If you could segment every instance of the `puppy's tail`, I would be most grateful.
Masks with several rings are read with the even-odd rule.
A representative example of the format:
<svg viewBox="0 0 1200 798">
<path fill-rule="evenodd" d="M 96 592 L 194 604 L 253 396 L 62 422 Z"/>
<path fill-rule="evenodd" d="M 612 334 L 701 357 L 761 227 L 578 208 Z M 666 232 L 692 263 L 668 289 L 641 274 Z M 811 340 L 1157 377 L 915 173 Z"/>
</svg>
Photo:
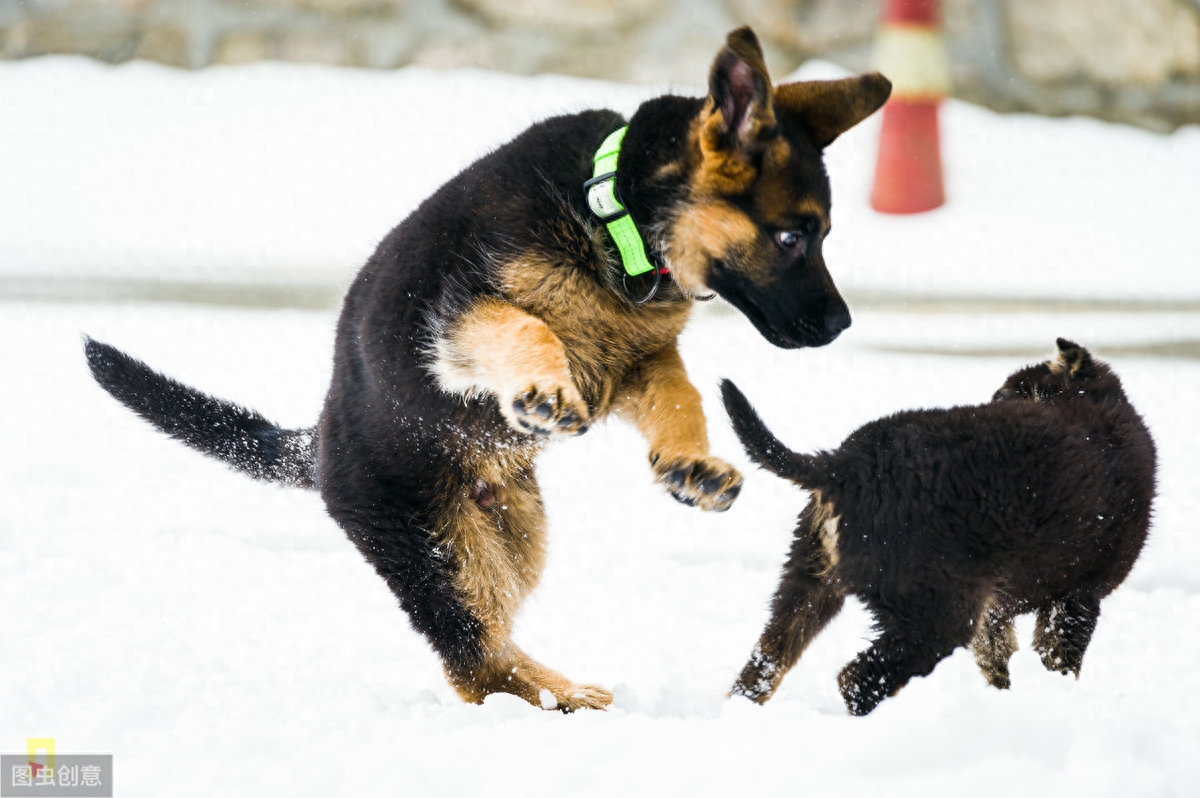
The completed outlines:
<svg viewBox="0 0 1200 798">
<path fill-rule="evenodd" d="M 312 429 L 292 430 L 280 428 L 257 413 L 230 402 L 209 396 L 153 370 L 149 366 L 106 344 L 86 338 L 85 353 L 92 376 L 111 395 L 142 418 L 173 438 L 256 479 L 294 487 L 314 489 L 315 433 Z"/>
<path fill-rule="evenodd" d="M 813 489 L 816 472 L 816 462 L 813 456 L 796 453 L 788 448 L 770 431 L 744 395 L 731 380 L 725 379 L 721 381 L 721 391 L 724 405 L 733 427 L 747 453 L 755 463 L 780 477 L 791 481 L 807 489 Z"/>
</svg>

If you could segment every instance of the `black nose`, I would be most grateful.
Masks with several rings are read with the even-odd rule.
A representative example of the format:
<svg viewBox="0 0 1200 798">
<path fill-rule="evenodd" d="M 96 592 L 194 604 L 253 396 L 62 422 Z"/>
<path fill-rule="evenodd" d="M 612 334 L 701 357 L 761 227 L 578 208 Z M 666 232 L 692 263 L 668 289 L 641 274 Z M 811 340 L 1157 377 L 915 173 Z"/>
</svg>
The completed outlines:
<svg viewBox="0 0 1200 798">
<path fill-rule="evenodd" d="M 851 317 L 848 309 L 844 303 L 839 303 L 835 306 L 827 309 L 825 315 L 825 328 L 831 340 L 836 337 L 851 325 Z"/>
</svg>

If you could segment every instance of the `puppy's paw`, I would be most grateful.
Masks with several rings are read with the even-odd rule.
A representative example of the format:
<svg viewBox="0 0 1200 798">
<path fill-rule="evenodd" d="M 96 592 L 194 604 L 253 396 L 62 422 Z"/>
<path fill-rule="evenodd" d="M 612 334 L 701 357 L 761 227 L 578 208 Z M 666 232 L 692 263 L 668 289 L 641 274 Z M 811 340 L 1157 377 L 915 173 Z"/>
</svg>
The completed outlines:
<svg viewBox="0 0 1200 798">
<path fill-rule="evenodd" d="M 560 696 L 556 696 L 552 700 L 557 702 L 555 706 L 550 706 L 550 701 L 543 701 L 543 708 L 552 709 L 556 708 L 565 713 L 570 713 L 582 709 L 592 709 L 605 710 L 612 702 L 612 693 L 605 688 L 594 685 L 573 685 L 571 689 Z"/>
<path fill-rule="evenodd" d="M 531 385 L 516 394 L 507 404 L 502 400 L 502 408 L 511 426 L 518 431 L 541 437 L 566 437 L 580 435 L 588 430 L 589 414 L 587 406 L 573 386 L 555 386 L 543 387 Z"/>
<path fill-rule="evenodd" d="M 730 697 L 740 696 L 760 704 L 765 703 L 772 695 L 782 678 L 785 669 L 773 658 L 766 655 L 760 646 L 757 645 L 730 692 Z"/>
<path fill-rule="evenodd" d="M 665 486 L 669 493 L 680 502 L 689 506 L 699 506 L 702 510 L 722 512 L 728 509 L 741 491 L 743 478 L 735 468 L 715 457 L 675 458 L 654 454 L 651 458 L 651 465 L 657 481 Z"/>
</svg>

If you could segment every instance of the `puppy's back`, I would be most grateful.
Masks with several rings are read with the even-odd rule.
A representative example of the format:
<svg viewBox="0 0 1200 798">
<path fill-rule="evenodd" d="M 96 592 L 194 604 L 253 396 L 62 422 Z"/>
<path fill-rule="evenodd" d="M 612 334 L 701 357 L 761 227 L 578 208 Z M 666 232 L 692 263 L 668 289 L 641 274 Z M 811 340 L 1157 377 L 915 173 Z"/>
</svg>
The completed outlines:
<svg viewBox="0 0 1200 798">
<path fill-rule="evenodd" d="M 1081 414 L 1034 402 L 1003 402 L 979 406 L 904 412 L 864 425 L 831 454 L 808 480 L 840 517 L 839 539 L 842 567 L 855 572 L 854 578 L 869 583 L 888 570 L 911 575 L 933 568 L 961 580 L 1000 580 L 1018 593 L 1062 590 L 1081 573 L 1116 586 L 1128 572 L 1146 537 L 1153 494 L 1153 448 L 1143 424 L 1112 416 L 1112 407 Z"/>
</svg>

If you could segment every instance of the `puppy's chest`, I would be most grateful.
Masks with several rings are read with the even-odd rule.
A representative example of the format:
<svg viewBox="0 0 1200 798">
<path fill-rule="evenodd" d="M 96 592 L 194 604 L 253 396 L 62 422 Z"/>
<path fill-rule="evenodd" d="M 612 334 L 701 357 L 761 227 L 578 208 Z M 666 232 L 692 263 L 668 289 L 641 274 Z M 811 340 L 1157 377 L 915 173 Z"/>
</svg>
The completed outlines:
<svg viewBox="0 0 1200 798">
<path fill-rule="evenodd" d="M 584 270 L 563 265 L 551 266 L 542 262 L 523 272 L 518 279 L 506 279 L 506 299 L 544 321 L 563 343 L 576 384 L 595 411 L 606 412 L 613 393 L 627 373 L 644 358 L 673 344 L 687 322 L 689 306 L 685 303 L 637 305 L 624 300 Z"/>
</svg>

